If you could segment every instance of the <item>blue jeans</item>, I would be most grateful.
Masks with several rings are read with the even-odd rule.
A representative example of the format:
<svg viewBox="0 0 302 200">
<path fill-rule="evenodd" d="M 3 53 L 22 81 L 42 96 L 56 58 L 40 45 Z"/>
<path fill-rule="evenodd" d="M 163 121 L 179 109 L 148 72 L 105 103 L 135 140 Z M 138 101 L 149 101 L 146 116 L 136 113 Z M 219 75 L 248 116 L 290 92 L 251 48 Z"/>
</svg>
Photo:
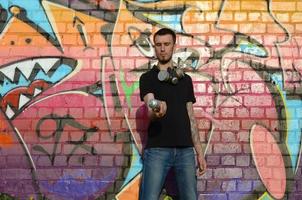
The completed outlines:
<svg viewBox="0 0 302 200">
<path fill-rule="evenodd" d="M 188 147 L 186 148 L 151 148 L 145 149 L 143 159 L 143 171 L 140 189 L 139 200 L 158 200 L 165 180 L 167 174 L 170 168 L 174 167 L 178 191 L 179 191 L 179 196 L 181 200 L 197 200 L 197 183 L 195 163 L 195 157 L 193 147 Z"/>
</svg>

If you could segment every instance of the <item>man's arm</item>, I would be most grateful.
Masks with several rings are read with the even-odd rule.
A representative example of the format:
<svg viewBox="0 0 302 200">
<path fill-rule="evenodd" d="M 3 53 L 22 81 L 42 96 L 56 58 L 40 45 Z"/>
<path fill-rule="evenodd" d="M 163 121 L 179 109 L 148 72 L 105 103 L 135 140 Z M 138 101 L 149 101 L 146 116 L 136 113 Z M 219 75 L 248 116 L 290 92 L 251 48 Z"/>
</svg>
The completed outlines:
<svg viewBox="0 0 302 200">
<path fill-rule="evenodd" d="M 149 103 L 150 101 L 155 99 L 153 93 L 149 93 L 145 95 L 144 98 L 145 105 L 147 106 L 148 110 L 148 116 L 150 120 L 154 120 L 154 119 L 163 117 L 166 113 L 167 107 L 166 103 L 163 101 L 159 101 L 160 105 L 159 104 L 159 109 L 157 110 L 152 109 L 149 105 Z"/>
<path fill-rule="evenodd" d="M 193 111 L 193 106 L 192 102 L 187 102 L 186 106 L 187 108 L 188 115 L 190 120 L 191 130 L 191 134 L 195 150 L 197 155 L 198 167 L 199 169 L 197 175 L 200 176 L 204 174 L 206 169 L 206 162 L 203 153 L 198 130 L 196 120 Z"/>
</svg>

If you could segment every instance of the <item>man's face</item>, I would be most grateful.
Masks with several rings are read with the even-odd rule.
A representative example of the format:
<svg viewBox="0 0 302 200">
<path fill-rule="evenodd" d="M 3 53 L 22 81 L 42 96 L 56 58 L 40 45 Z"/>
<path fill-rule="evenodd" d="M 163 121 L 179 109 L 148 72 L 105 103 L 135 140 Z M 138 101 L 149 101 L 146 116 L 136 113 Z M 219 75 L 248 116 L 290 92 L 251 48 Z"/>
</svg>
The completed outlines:
<svg viewBox="0 0 302 200">
<path fill-rule="evenodd" d="M 155 52 L 159 62 L 162 64 L 168 63 L 171 59 L 173 54 L 174 48 L 174 43 L 172 35 L 168 34 L 164 34 L 166 35 L 158 35 L 154 38 L 155 48 Z"/>
</svg>

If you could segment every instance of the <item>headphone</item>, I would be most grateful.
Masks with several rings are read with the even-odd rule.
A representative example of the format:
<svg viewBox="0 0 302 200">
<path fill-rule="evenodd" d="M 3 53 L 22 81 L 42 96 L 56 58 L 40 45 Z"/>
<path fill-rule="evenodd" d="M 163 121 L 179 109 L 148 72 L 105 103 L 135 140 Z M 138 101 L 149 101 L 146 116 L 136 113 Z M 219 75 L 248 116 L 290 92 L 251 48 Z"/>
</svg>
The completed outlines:
<svg viewBox="0 0 302 200">
<path fill-rule="evenodd" d="M 164 81 L 169 82 L 173 84 L 177 84 L 180 79 L 184 77 L 184 73 L 182 69 L 175 67 L 171 68 L 169 66 L 167 70 L 160 70 L 160 72 L 158 74 L 158 78 L 160 81 Z"/>
</svg>

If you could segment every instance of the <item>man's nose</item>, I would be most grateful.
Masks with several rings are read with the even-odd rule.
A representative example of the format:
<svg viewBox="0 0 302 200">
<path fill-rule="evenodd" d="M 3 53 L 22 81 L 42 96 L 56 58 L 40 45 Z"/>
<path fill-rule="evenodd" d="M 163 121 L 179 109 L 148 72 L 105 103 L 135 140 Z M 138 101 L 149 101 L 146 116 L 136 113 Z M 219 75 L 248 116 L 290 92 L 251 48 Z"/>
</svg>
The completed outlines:
<svg viewBox="0 0 302 200">
<path fill-rule="evenodd" d="M 165 51 L 165 46 L 163 44 L 161 47 L 161 51 Z"/>
</svg>

